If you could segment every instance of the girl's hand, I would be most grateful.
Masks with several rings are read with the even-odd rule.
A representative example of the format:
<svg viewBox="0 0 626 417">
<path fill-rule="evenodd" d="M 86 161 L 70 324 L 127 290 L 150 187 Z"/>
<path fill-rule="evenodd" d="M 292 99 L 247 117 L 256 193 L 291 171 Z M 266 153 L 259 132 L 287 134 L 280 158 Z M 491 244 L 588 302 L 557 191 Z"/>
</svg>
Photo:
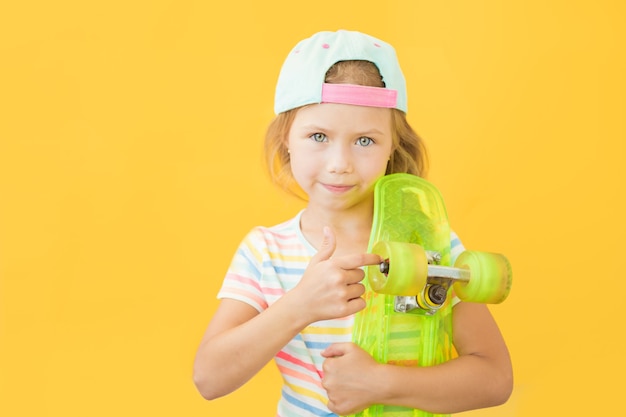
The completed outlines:
<svg viewBox="0 0 626 417">
<path fill-rule="evenodd" d="M 309 324 L 317 321 L 345 317 L 362 310 L 365 306 L 365 302 L 361 297 L 365 291 L 365 287 L 360 282 L 364 276 L 364 271 L 360 268 L 367 265 L 378 265 L 381 261 L 380 256 L 368 253 L 347 255 L 334 258 L 332 256 L 336 247 L 335 236 L 329 227 L 325 227 L 323 241 L 319 250 L 312 258 L 300 282 L 288 295 L 292 297 L 298 297 L 298 309 L 306 314 Z"/>
<path fill-rule="evenodd" d="M 329 399 L 327 408 L 339 415 L 347 415 L 356 413 L 374 404 L 379 393 L 376 387 L 377 378 L 374 377 L 374 371 L 380 366 L 368 353 L 353 343 L 338 343 L 330 346 L 322 352 L 322 356 L 326 358 L 323 365 L 323 373 L 322 386 L 326 389 Z"/>
</svg>

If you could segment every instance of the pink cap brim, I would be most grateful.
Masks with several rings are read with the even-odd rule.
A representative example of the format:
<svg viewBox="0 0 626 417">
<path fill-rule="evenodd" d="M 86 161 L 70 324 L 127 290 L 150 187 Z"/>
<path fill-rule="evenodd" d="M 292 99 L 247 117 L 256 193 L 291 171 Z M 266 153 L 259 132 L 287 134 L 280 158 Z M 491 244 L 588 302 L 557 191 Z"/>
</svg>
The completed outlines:
<svg viewBox="0 0 626 417">
<path fill-rule="evenodd" d="M 395 108 L 397 101 L 397 91 L 383 88 L 357 85 L 347 84 L 334 84 L 324 83 L 322 87 L 322 103 L 330 103 L 345 104 L 374 107 L 391 108 Z"/>
</svg>

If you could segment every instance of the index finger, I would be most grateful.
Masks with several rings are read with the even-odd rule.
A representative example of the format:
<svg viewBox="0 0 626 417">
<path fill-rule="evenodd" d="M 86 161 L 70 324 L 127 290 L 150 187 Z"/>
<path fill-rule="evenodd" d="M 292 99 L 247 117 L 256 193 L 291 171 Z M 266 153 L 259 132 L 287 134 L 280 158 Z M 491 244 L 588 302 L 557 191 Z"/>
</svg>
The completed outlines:
<svg viewBox="0 0 626 417">
<path fill-rule="evenodd" d="M 364 253 L 362 254 L 358 254 L 348 255 L 337 260 L 339 267 L 346 270 L 359 268 L 365 266 L 376 265 L 380 264 L 383 260 L 379 255 L 371 253 Z"/>
</svg>

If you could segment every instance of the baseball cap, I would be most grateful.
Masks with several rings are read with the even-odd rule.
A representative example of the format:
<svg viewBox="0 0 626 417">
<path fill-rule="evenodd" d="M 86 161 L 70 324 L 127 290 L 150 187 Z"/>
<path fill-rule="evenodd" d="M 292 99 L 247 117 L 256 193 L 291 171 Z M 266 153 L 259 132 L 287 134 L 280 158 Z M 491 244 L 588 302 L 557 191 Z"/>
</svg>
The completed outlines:
<svg viewBox="0 0 626 417">
<path fill-rule="evenodd" d="M 301 41 L 292 49 L 281 68 L 275 93 L 274 112 L 278 114 L 307 104 L 326 103 L 335 103 L 379 107 L 396 108 L 406 113 L 407 107 L 406 82 L 398 62 L 394 48 L 388 43 L 366 34 L 354 31 L 340 30 L 335 32 L 323 31 Z M 326 74 L 330 67 L 338 61 L 361 60 L 372 62 L 379 69 L 385 88 L 345 84 L 329 84 L 324 82 Z"/>
</svg>

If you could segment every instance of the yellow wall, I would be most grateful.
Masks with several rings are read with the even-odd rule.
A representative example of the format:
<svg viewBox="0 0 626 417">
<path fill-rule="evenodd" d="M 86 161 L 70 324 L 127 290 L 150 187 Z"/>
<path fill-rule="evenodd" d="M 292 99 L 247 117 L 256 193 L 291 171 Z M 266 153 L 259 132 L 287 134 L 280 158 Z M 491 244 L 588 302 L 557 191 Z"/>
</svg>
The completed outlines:
<svg viewBox="0 0 626 417">
<path fill-rule="evenodd" d="M 273 85 L 283 58 L 295 41 L 322 29 L 350 28 L 369 32 L 395 45 L 408 78 L 410 119 L 428 143 L 432 166 L 430 178 L 444 193 L 452 224 L 469 248 L 504 252 L 514 264 L 513 292 L 505 304 L 492 307 L 513 354 L 516 376 L 515 392 L 507 406 L 466 415 L 499 416 L 597 415 L 622 409 L 621 386 L 611 378 L 625 373 L 622 298 L 626 296 L 623 261 L 624 214 L 626 84 L 622 1 L 430 1 L 404 0 L 344 2 L 245 1 L 235 2 L 142 0 L 97 2 L 61 0 L 5 2 L 0 7 L 0 416 L 171 416 L 274 415 L 279 379 L 272 365 L 239 392 L 210 403 L 200 399 L 191 382 L 191 363 L 199 339 L 216 305 L 215 294 L 238 241 L 253 224 L 272 224 L 292 216 L 302 205 L 272 187 L 263 172 L 260 154 L 262 133 L 272 114 Z"/>
</svg>

